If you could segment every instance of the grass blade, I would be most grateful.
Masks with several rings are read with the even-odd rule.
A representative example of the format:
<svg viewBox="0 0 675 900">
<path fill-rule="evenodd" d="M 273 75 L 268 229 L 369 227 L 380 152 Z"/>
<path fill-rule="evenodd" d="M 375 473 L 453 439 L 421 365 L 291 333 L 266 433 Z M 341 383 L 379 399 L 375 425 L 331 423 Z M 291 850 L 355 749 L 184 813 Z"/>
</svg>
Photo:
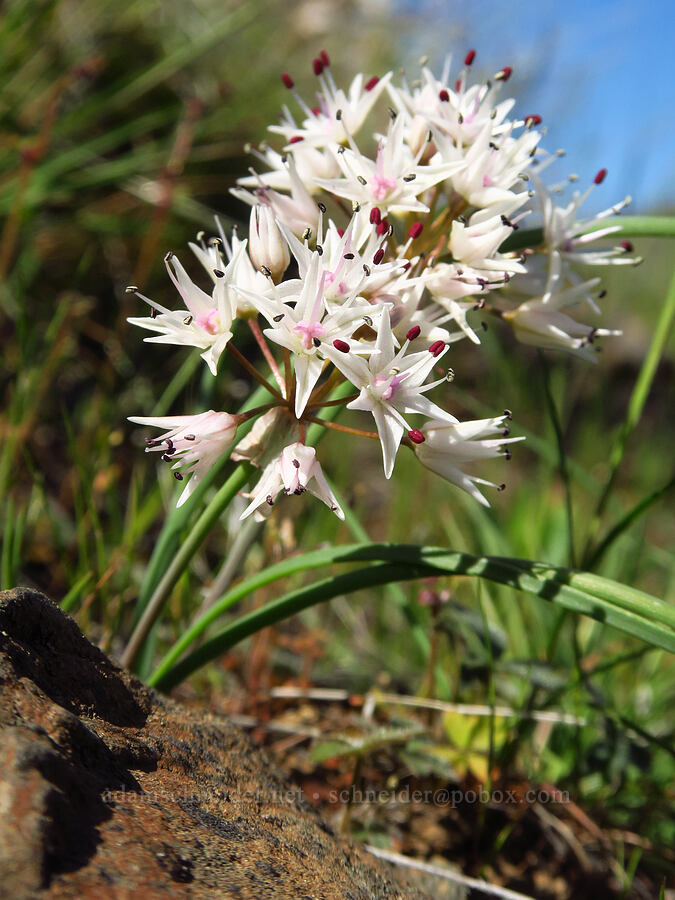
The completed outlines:
<svg viewBox="0 0 675 900">
<path fill-rule="evenodd" d="M 620 519 L 591 553 L 584 564 L 584 568 L 591 570 L 595 569 L 603 556 L 614 542 L 637 519 L 651 506 L 675 486 L 675 474 L 667 483 L 642 499 L 636 504 Z"/>
<path fill-rule="evenodd" d="M 610 473 L 596 507 L 587 544 L 586 557 L 588 557 L 590 545 L 598 531 L 601 517 L 611 494 L 617 472 L 623 457 L 630 436 L 640 420 L 644 406 L 650 391 L 658 365 L 666 345 L 675 317 L 675 274 L 674 274 L 648 351 L 641 368 L 630 398 L 625 419 L 613 446 L 610 456 Z"/>
<path fill-rule="evenodd" d="M 425 548 L 412 545 L 366 544 L 320 550 L 288 560 L 244 582 L 219 601 L 189 632 L 190 638 L 197 637 L 223 611 L 255 587 L 284 576 L 280 572 L 300 571 L 331 563 L 369 562 L 373 565 L 329 578 L 291 592 L 242 616 L 174 666 L 167 656 L 150 679 L 150 683 L 166 691 L 202 665 L 259 630 L 318 603 L 368 587 L 436 575 L 471 575 L 513 587 L 554 603 L 564 609 L 582 613 L 655 645 L 675 653 L 675 609 L 653 597 L 599 576 L 526 560 L 498 557 L 482 557 L 441 548 Z"/>
</svg>

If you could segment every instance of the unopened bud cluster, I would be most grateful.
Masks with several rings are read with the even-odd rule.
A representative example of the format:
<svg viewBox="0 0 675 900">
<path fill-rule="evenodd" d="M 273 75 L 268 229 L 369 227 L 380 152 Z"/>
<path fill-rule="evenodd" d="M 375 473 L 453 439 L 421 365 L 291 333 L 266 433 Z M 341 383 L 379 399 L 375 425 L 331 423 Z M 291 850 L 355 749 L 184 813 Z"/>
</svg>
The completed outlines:
<svg viewBox="0 0 675 900">
<path fill-rule="evenodd" d="M 277 145 L 264 144 L 253 151 L 257 163 L 231 192 L 251 207 L 248 237 L 202 234 L 190 247 L 212 281 L 208 291 L 198 286 L 172 252 L 165 265 L 182 301 L 167 308 L 129 288 L 151 306 L 151 315 L 128 320 L 155 333 L 148 341 L 197 347 L 215 377 L 224 351 L 268 389 L 270 403 L 242 415 L 211 411 L 194 416 L 131 419 L 163 429 L 163 435 L 148 440 L 148 450 L 160 450 L 179 481 L 189 476 L 180 504 L 223 452 L 263 470 L 243 516 L 268 510 L 280 494 L 313 493 L 342 518 L 342 511 L 306 438 L 309 423 L 380 441 L 385 475 L 390 479 L 400 446 L 409 447 L 420 463 L 488 504 L 478 485 L 502 488 L 464 470 L 471 462 L 500 455 L 510 459 L 509 413 L 462 423 L 451 413 L 453 371 L 442 362 L 452 343 L 465 339 L 479 346 L 475 315 L 503 321 L 523 343 L 568 351 L 593 362 L 597 338 L 618 333 L 581 323 L 569 313 L 576 308 L 598 314 L 599 280 L 580 277 L 574 265 L 636 264 L 629 243 L 598 247 L 593 242 L 611 237 L 619 226 L 598 224 L 621 211 L 629 198 L 588 220 L 579 219 L 580 206 L 608 173 L 603 169 L 563 207 L 555 204 L 562 185 L 545 186 L 543 173 L 562 153 L 549 154 L 540 146 L 544 131 L 540 114 L 514 115 L 515 101 L 502 95 L 513 71 L 507 65 L 483 81 L 470 77 L 476 53 L 471 49 L 454 75 L 449 60 L 439 78 L 424 65 L 415 83 L 358 74 L 346 90 L 336 85 L 324 50 L 311 63 L 318 84 L 314 99 L 306 103 L 288 72 L 281 76 L 290 98 L 272 132 Z M 544 234 L 539 244 L 515 250 L 514 234 L 531 213 Z M 245 326 L 253 332 L 261 355 L 250 360 L 236 348 L 235 331 Z M 342 405 L 362 415 L 352 426 L 322 416 L 322 410 Z M 252 416 L 258 418 L 249 434 L 237 442 L 237 426 Z"/>
</svg>

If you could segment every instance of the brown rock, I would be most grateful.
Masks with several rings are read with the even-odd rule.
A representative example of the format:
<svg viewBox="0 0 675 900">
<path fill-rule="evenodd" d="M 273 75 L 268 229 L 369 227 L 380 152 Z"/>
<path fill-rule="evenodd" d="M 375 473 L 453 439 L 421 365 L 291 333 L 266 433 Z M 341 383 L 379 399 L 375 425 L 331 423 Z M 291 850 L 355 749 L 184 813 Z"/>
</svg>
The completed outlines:
<svg viewBox="0 0 675 900">
<path fill-rule="evenodd" d="M 371 900 L 375 898 L 423 898 L 423 894 L 353 844 L 342 841 L 240 730 L 223 718 L 197 714 L 147 689 L 86 640 L 75 623 L 42 595 L 24 588 L 0 594 L 0 897 L 15 900 L 39 896 L 112 900 L 182 897 Z"/>
</svg>

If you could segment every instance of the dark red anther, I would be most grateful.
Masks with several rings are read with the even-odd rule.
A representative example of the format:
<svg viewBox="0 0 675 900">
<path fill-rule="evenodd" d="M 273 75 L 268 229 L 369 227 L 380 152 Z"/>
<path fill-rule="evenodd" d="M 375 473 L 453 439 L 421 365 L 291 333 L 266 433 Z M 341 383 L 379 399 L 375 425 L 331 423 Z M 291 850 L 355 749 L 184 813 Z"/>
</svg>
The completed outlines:
<svg viewBox="0 0 675 900">
<path fill-rule="evenodd" d="M 403 265 L 402 267 L 403 271 L 408 271 L 411 267 L 411 263 L 410 261 L 406 261 Z"/>
<path fill-rule="evenodd" d="M 381 219 L 381 212 L 379 208 L 375 206 L 371 209 L 370 214 L 370 223 L 376 225 L 380 223 Z"/>
<path fill-rule="evenodd" d="M 406 338 L 409 342 L 415 339 L 420 335 L 421 331 L 420 326 L 416 325 L 409 329 L 409 330 L 406 334 Z"/>
<path fill-rule="evenodd" d="M 597 173 L 594 179 L 594 183 L 597 185 L 601 184 L 604 180 L 607 174 L 607 169 L 602 167 Z"/>
<path fill-rule="evenodd" d="M 344 236 L 345 230 L 341 228 L 337 228 L 337 232 L 340 238 Z"/>
<path fill-rule="evenodd" d="M 376 233 L 380 236 L 386 234 L 389 229 L 389 221 L 385 218 L 378 223 L 376 230 Z"/>
<path fill-rule="evenodd" d="M 423 230 L 423 223 L 419 222 L 415 222 L 410 228 L 408 234 L 409 238 L 414 239 L 419 237 Z"/>
<path fill-rule="evenodd" d="M 324 66 L 323 62 L 318 58 L 313 60 L 312 64 L 314 73 L 316 76 L 320 76 L 323 72 Z"/>
<path fill-rule="evenodd" d="M 436 358 L 444 351 L 446 345 L 444 341 L 440 340 L 436 340 L 429 348 L 429 352 Z"/>
<path fill-rule="evenodd" d="M 316 116 L 318 116 L 322 114 L 322 110 L 320 107 L 316 106 L 311 108 L 311 112 Z"/>
<path fill-rule="evenodd" d="M 461 87 L 461 79 L 457 79 L 455 83 L 455 89 L 458 93 L 460 91 Z"/>
<path fill-rule="evenodd" d="M 373 260 L 373 264 L 379 265 L 384 257 L 385 251 L 382 246 L 374 255 Z"/>
<path fill-rule="evenodd" d="M 330 67 L 330 59 L 328 55 L 325 50 L 321 50 L 319 56 L 320 59 L 324 67 Z"/>
<path fill-rule="evenodd" d="M 622 240 L 620 243 L 621 248 L 625 250 L 627 252 L 632 252 L 634 248 L 632 243 L 628 240 Z"/>
<path fill-rule="evenodd" d="M 350 347 L 348 343 L 339 339 L 337 339 L 332 342 L 334 347 L 341 352 L 346 353 L 350 353 Z"/>
<path fill-rule="evenodd" d="M 291 137 L 289 141 L 289 144 L 293 144 L 298 143 L 304 140 L 305 139 L 301 136 L 298 135 Z"/>
<path fill-rule="evenodd" d="M 467 52 L 463 63 L 467 66 L 471 66 L 475 58 L 476 52 L 473 48 Z"/>
<path fill-rule="evenodd" d="M 439 93 L 439 99 L 443 102 L 449 102 L 450 97 L 448 92 L 446 89 L 442 89 Z"/>
<path fill-rule="evenodd" d="M 504 82 L 508 81 L 511 76 L 513 69 L 509 66 L 505 66 L 495 75 L 496 79 Z"/>
<path fill-rule="evenodd" d="M 425 438 L 421 431 L 417 429 L 413 429 L 408 432 L 408 436 L 413 443 L 417 444 L 421 444 L 425 442 Z"/>
<path fill-rule="evenodd" d="M 294 82 L 288 73 L 283 73 L 281 77 L 284 84 L 286 88 L 290 90 L 294 88 Z"/>
<path fill-rule="evenodd" d="M 530 127 L 540 125 L 542 121 L 542 117 L 537 114 L 533 114 L 525 117 L 525 122 L 526 126 Z"/>
<path fill-rule="evenodd" d="M 380 80 L 378 76 L 373 76 L 364 84 L 364 89 L 369 92 L 378 84 Z"/>
</svg>

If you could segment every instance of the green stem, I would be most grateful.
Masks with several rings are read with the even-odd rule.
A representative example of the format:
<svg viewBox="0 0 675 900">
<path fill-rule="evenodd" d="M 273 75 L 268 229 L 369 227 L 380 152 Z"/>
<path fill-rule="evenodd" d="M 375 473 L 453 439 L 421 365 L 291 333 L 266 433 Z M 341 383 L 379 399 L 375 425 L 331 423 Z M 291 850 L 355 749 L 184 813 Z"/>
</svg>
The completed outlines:
<svg viewBox="0 0 675 900">
<path fill-rule="evenodd" d="M 196 370 L 203 363 L 200 357 L 197 353 L 192 353 L 187 356 L 163 392 L 150 414 L 154 417 L 166 416 L 173 402 L 185 387 Z"/>
<path fill-rule="evenodd" d="M 477 593 L 480 612 L 484 632 L 488 666 L 488 703 L 491 709 L 489 721 L 488 752 L 488 762 L 485 789 L 489 796 L 492 792 L 492 776 L 495 760 L 495 719 L 494 712 L 496 705 L 495 665 L 489 622 L 485 611 L 482 594 L 482 585 L 479 581 Z M 481 803 L 479 815 L 479 833 L 481 833 L 484 826 L 487 809 L 486 804 Z"/>
<path fill-rule="evenodd" d="M 248 481 L 252 473 L 252 467 L 246 463 L 240 463 L 217 493 L 199 518 L 173 559 L 157 586 L 136 626 L 121 658 L 122 666 L 131 669 L 151 629 L 158 617 L 173 588 L 217 520 L 237 493 Z"/>
<path fill-rule="evenodd" d="M 629 438 L 640 419 L 675 318 L 675 274 L 674 274 L 648 351 L 641 368 L 630 398 L 625 419 L 612 448 L 610 456 L 610 472 L 606 483 L 597 504 L 589 532 L 584 558 L 591 557 L 591 547 L 599 528 L 601 518 L 611 494 L 618 469 L 622 461 Z"/>
<path fill-rule="evenodd" d="M 162 576 L 170 564 L 180 546 L 181 536 L 196 510 L 200 508 L 205 495 L 220 476 L 229 461 L 229 452 L 223 455 L 201 481 L 185 504 L 180 507 L 174 507 L 168 515 L 155 545 L 142 582 L 135 608 L 134 627 L 139 620 Z M 259 386 L 240 408 L 239 413 L 245 413 L 265 399 L 265 390 Z M 148 649 L 143 651 L 143 658 L 135 668 L 141 678 L 149 674 L 152 648 L 148 644 Z M 237 430 L 238 440 L 246 435 L 254 424 L 250 420 L 241 424 Z"/>
<path fill-rule="evenodd" d="M 545 355 L 539 350 L 539 357 L 542 374 L 542 380 L 547 408 L 555 433 L 558 455 L 559 470 L 564 487 L 568 540 L 568 561 L 571 566 L 575 566 L 574 527 L 570 477 L 569 475 L 562 427 L 551 389 L 550 376 L 550 369 Z"/>
</svg>

